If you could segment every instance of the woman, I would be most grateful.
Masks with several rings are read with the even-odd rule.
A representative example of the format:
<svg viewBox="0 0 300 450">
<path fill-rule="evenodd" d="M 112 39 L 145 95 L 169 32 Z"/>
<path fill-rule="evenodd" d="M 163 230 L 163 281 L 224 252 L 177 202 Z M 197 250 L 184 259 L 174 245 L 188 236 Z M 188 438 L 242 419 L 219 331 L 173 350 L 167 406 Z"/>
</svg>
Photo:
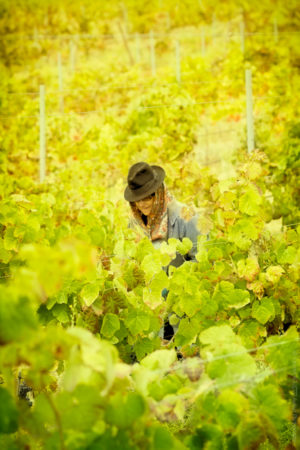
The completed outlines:
<svg viewBox="0 0 300 450">
<path fill-rule="evenodd" d="M 138 228 L 150 239 L 156 248 L 164 241 L 166 241 L 170 238 L 176 238 L 181 240 L 185 237 L 189 238 L 193 243 L 193 247 L 187 255 L 183 256 L 177 253 L 176 258 L 170 264 L 178 268 L 186 260 L 195 260 L 195 256 L 197 249 L 197 237 L 199 233 L 196 227 L 196 216 L 188 221 L 184 220 L 180 215 L 181 211 L 184 206 L 171 197 L 164 183 L 165 172 L 161 167 L 154 165 L 151 166 L 145 162 L 140 162 L 133 165 L 129 170 L 127 179 L 128 183 L 124 193 L 124 197 L 130 204 L 132 214 L 129 225 L 132 228 Z M 174 330 L 167 320 L 161 330 L 159 336 L 167 340 L 172 338 L 178 326 Z M 165 288 L 161 294 L 166 297 L 168 292 Z"/>
<path fill-rule="evenodd" d="M 197 219 L 195 215 L 191 220 L 187 221 L 182 218 L 180 214 L 184 205 L 176 201 L 169 193 L 164 183 L 165 173 L 164 169 L 155 165 L 150 165 L 145 162 L 140 162 L 133 165 L 129 170 L 127 180 L 128 184 L 124 193 L 124 197 L 130 204 L 132 214 L 129 225 L 132 228 L 139 228 L 152 242 L 156 248 L 164 241 L 166 241 L 170 238 L 176 238 L 181 240 L 185 237 L 189 238 L 192 242 L 193 246 L 189 253 L 184 256 L 177 254 L 175 259 L 170 263 L 177 268 L 186 260 L 194 260 L 197 249 L 197 237 L 199 233 L 196 226 Z"/>
</svg>

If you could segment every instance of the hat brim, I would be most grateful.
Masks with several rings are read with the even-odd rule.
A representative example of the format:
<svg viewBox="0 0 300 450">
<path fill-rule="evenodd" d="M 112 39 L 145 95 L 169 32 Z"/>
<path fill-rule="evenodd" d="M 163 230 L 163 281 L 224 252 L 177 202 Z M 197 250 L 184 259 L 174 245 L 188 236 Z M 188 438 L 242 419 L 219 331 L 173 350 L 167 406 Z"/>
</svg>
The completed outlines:
<svg viewBox="0 0 300 450">
<path fill-rule="evenodd" d="M 141 200 L 149 195 L 150 195 L 156 191 L 160 186 L 163 182 L 165 177 L 165 173 L 164 169 L 159 166 L 153 165 L 152 168 L 155 172 L 157 176 L 157 177 L 150 186 L 143 186 L 140 188 L 136 190 L 131 190 L 128 185 L 124 192 L 124 198 L 129 202 L 133 202 Z"/>
</svg>

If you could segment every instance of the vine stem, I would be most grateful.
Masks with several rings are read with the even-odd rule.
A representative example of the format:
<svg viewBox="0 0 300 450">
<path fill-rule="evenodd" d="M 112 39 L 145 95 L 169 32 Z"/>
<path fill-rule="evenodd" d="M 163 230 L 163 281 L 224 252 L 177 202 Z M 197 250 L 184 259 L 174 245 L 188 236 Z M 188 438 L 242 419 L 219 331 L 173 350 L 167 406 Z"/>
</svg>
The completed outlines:
<svg viewBox="0 0 300 450">
<path fill-rule="evenodd" d="M 59 412 L 56 407 L 56 406 L 51 397 L 45 389 L 44 392 L 45 396 L 49 403 L 53 411 L 56 421 L 57 427 L 58 427 L 60 442 L 60 449 L 62 450 L 66 450 L 64 443 L 63 433 L 63 429 L 61 420 Z M 45 387 L 43 382 L 42 375 L 41 376 L 41 385 Z"/>
</svg>

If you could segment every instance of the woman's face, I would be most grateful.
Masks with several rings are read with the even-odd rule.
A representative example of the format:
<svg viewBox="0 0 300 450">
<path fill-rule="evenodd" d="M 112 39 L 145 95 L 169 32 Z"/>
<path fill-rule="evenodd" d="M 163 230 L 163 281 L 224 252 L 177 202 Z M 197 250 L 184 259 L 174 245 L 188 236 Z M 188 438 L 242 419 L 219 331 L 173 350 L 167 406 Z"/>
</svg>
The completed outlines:
<svg viewBox="0 0 300 450">
<path fill-rule="evenodd" d="M 155 194 L 154 193 L 150 195 L 141 200 L 135 202 L 137 207 L 141 213 L 145 215 L 146 216 L 148 216 L 151 212 L 154 201 Z"/>
</svg>

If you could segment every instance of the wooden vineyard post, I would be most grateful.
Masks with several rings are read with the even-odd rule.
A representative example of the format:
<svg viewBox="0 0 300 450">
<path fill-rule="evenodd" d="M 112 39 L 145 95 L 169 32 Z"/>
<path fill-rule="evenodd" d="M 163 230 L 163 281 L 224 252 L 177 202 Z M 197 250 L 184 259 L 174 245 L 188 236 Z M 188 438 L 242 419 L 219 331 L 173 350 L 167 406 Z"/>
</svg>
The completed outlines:
<svg viewBox="0 0 300 450">
<path fill-rule="evenodd" d="M 250 69 L 246 69 L 245 75 L 246 89 L 246 100 L 247 122 L 247 143 L 248 153 L 249 153 L 254 150 L 254 130 L 253 109 L 252 86 L 252 74 Z"/>
<path fill-rule="evenodd" d="M 61 55 L 62 54 L 58 53 L 58 58 L 57 62 L 58 66 L 58 76 L 59 94 L 59 106 L 60 112 L 64 113 L 64 106 L 63 87 L 63 81 L 62 64 Z"/>
<path fill-rule="evenodd" d="M 274 17 L 273 25 L 273 29 L 274 39 L 275 43 L 278 43 L 278 28 L 277 19 L 278 18 Z"/>
<path fill-rule="evenodd" d="M 167 19 L 166 22 L 166 26 L 167 30 L 170 30 L 171 26 L 171 19 L 170 14 L 171 13 L 167 12 L 166 19 Z"/>
<path fill-rule="evenodd" d="M 45 179 L 46 173 L 46 119 L 45 96 L 45 87 L 44 85 L 40 85 L 40 113 L 39 117 L 40 137 L 40 182 L 43 183 Z"/>
<path fill-rule="evenodd" d="M 76 60 L 76 45 L 74 41 L 72 39 L 70 42 L 70 70 L 72 74 L 75 72 Z"/>
<path fill-rule="evenodd" d="M 175 45 L 175 49 L 176 67 L 176 75 L 177 83 L 180 84 L 181 82 L 181 64 L 180 47 L 180 42 L 178 41 L 176 41 Z"/>
<path fill-rule="evenodd" d="M 211 28 L 211 34 L 213 40 L 216 36 L 216 13 L 213 13 L 212 17 Z"/>
<path fill-rule="evenodd" d="M 150 43 L 150 50 L 151 68 L 151 72 L 153 77 L 157 76 L 156 75 L 156 62 L 155 47 L 155 43 L 154 34 L 152 30 L 151 30 L 149 35 Z"/>
<path fill-rule="evenodd" d="M 240 23 L 240 39 L 241 51 L 244 56 L 245 50 L 245 24 L 243 20 Z"/>
<path fill-rule="evenodd" d="M 206 56 L 205 55 L 206 49 L 206 47 L 205 33 L 204 29 L 202 29 L 201 34 L 201 45 L 202 57 Z"/>
<path fill-rule="evenodd" d="M 131 52 L 128 42 L 128 37 L 127 33 L 125 33 L 120 22 L 118 22 L 118 25 L 123 42 L 125 48 L 129 57 L 130 64 L 133 65 L 134 65 L 134 60 L 132 55 Z"/>
<path fill-rule="evenodd" d="M 136 63 L 139 64 L 141 60 L 141 48 L 140 35 L 139 33 L 135 33 L 135 39 L 136 55 Z"/>
<path fill-rule="evenodd" d="M 38 39 L 38 32 L 36 27 L 35 26 L 33 36 L 35 43 L 37 43 Z"/>
<path fill-rule="evenodd" d="M 121 4 L 121 8 L 123 17 L 123 21 L 125 30 L 125 34 L 128 35 L 129 31 L 129 23 L 128 12 L 127 8 L 123 2 Z"/>
</svg>

